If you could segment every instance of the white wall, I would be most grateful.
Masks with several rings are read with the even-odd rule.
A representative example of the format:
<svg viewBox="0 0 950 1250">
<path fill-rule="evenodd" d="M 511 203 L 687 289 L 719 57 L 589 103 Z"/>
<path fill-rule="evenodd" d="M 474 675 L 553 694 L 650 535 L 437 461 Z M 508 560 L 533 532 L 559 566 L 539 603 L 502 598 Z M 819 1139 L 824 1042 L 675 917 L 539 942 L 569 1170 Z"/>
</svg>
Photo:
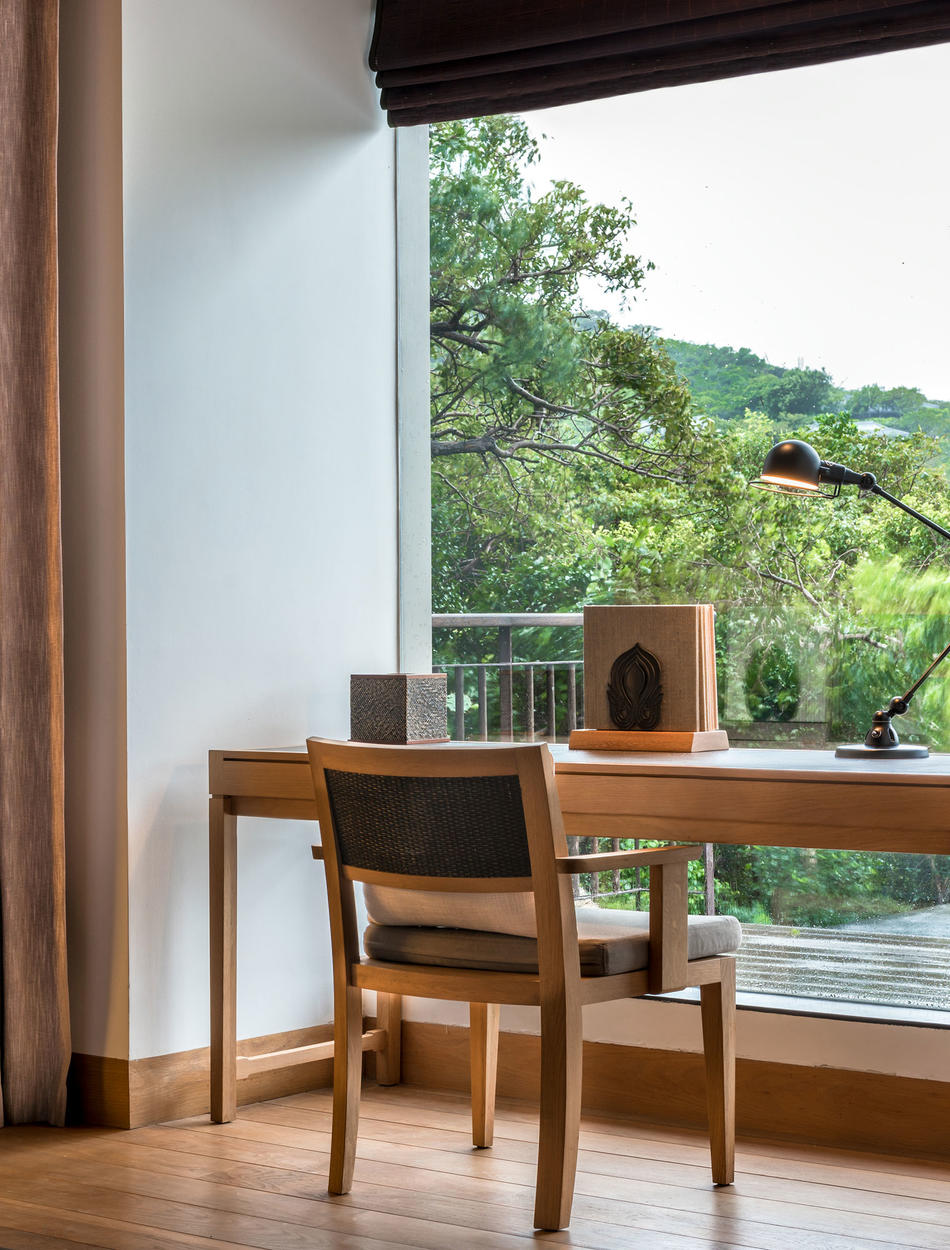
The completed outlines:
<svg viewBox="0 0 950 1250">
<path fill-rule="evenodd" d="M 368 0 L 126 0 L 122 5 L 128 726 L 130 1058 L 168 1053 L 208 1044 L 207 753 L 209 747 L 297 744 L 309 733 L 347 735 L 349 673 L 397 668 L 394 149 L 364 60 L 371 15 Z M 239 836 L 239 1034 L 246 1037 L 330 1020 L 329 941 L 320 869 L 308 857 L 313 828 L 300 824 L 242 821 Z"/>
<path fill-rule="evenodd" d="M 349 672 L 428 667 L 427 313 L 427 181 L 424 131 L 393 143 L 365 62 L 371 22 L 370 0 L 70 0 L 61 16 L 61 207 L 63 503 L 67 668 L 67 848 L 70 975 L 74 1050 L 95 1055 L 138 1058 L 201 1046 L 208 1042 L 207 749 L 301 742 L 308 732 L 346 735 Z M 322 870 L 309 857 L 312 826 L 242 820 L 240 829 L 239 1028 L 242 1037 L 328 1021 L 332 1014 Z M 397 351 L 395 177 L 402 207 L 397 254 L 404 290 Z M 397 477 L 411 499 L 397 532 Z M 403 611 L 397 613 L 397 578 L 404 584 Z"/>
</svg>

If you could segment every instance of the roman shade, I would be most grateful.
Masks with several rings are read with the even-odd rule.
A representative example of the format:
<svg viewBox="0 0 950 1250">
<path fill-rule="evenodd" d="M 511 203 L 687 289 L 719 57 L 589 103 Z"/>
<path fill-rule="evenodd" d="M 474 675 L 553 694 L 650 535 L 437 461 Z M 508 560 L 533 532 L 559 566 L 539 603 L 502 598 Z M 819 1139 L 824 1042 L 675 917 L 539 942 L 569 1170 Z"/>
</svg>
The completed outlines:
<svg viewBox="0 0 950 1250">
<path fill-rule="evenodd" d="M 940 0 L 561 0 L 378 0 L 370 60 L 391 126 L 404 126 L 506 112 L 517 112 L 664 87 L 757 73 L 934 44 L 950 39 L 950 3 Z"/>
</svg>

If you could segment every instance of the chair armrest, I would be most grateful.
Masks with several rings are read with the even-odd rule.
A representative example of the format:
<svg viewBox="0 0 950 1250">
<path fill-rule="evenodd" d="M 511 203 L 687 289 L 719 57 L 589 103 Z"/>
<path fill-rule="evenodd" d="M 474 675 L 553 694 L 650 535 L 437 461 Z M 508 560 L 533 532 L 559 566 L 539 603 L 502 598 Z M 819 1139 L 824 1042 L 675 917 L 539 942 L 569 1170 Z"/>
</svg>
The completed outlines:
<svg viewBox="0 0 950 1250">
<path fill-rule="evenodd" d="M 703 856 L 700 848 L 686 844 L 660 848 L 560 857 L 556 860 L 559 873 L 597 872 L 618 868 L 647 866 L 650 870 L 650 905 L 649 920 L 650 948 L 648 983 L 650 993 L 664 993 L 684 988 L 688 982 L 688 863 Z"/>
<path fill-rule="evenodd" d="M 697 860 L 702 857 L 702 850 L 696 846 L 677 845 L 668 847 L 577 855 L 556 858 L 558 872 L 568 874 L 609 871 L 615 869 L 644 867 Z"/>
</svg>

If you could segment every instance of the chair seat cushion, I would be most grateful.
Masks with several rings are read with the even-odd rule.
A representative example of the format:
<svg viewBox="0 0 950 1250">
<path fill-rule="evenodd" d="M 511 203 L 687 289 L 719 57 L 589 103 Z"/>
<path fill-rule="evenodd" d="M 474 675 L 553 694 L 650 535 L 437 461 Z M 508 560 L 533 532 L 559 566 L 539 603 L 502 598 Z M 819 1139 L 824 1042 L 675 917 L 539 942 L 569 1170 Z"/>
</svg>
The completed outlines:
<svg viewBox="0 0 950 1250">
<path fill-rule="evenodd" d="M 368 916 L 371 923 L 382 926 L 402 926 L 451 927 L 457 929 L 481 930 L 533 938 L 537 933 L 533 892 L 491 893 L 473 893 L 412 890 L 367 884 L 362 887 Z"/>
<path fill-rule="evenodd" d="M 391 962 L 515 972 L 538 972 L 537 939 L 495 932 L 444 927 L 400 926 L 370 923 L 364 934 L 364 952 L 372 959 Z M 576 911 L 582 976 L 606 976 L 647 968 L 649 960 L 649 913 L 582 906 Z M 689 916 L 688 955 L 690 960 L 730 953 L 738 949 L 742 938 L 739 922 L 732 916 Z"/>
</svg>

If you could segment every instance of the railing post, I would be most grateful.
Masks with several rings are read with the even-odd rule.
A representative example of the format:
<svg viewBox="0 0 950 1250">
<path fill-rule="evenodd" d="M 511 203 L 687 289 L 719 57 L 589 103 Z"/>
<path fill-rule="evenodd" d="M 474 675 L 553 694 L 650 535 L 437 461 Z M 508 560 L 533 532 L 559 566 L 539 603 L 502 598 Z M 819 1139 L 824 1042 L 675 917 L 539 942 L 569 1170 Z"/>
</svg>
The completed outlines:
<svg viewBox="0 0 950 1250">
<path fill-rule="evenodd" d="M 513 720 L 512 716 L 513 698 L 513 675 L 511 665 L 513 656 L 512 649 L 512 627 L 503 625 L 498 627 L 498 638 L 497 659 L 500 666 L 499 673 L 500 736 L 503 741 L 511 741 L 513 737 Z"/>
<path fill-rule="evenodd" d="M 715 915 L 715 845 L 707 842 L 704 846 L 704 859 L 705 901 L 706 915 Z"/>
<path fill-rule="evenodd" d="M 464 708 L 464 671 L 462 665 L 456 665 L 454 671 L 454 700 L 455 704 L 454 717 L 454 739 L 460 741 L 464 741 L 465 737 Z"/>
<path fill-rule="evenodd" d="M 556 714 L 556 699 L 555 670 L 553 666 L 549 665 L 546 670 L 547 686 L 546 712 L 547 716 L 547 732 L 551 742 L 555 743 L 557 739 Z"/>
<path fill-rule="evenodd" d="M 525 737 L 528 742 L 533 742 L 535 735 L 534 683 L 534 667 L 529 663 L 525 668 L 526 717 Z"/>
<path fill-rule="evenodd" d="M 479 736 L 480 740 L 488 741 L 488 716 L 487 693 L 487 675 L 484 665 L 480 665 L 477 670 L 478 698 L 478 714 Z"/>
<path fill-rule="evenodd" d="M 572 663 L 568 668 L 568 691 L 567 714 L 567 729 L 569 733 L 577 728 L 577 711 L 576 666 Z"/>
</svg>

